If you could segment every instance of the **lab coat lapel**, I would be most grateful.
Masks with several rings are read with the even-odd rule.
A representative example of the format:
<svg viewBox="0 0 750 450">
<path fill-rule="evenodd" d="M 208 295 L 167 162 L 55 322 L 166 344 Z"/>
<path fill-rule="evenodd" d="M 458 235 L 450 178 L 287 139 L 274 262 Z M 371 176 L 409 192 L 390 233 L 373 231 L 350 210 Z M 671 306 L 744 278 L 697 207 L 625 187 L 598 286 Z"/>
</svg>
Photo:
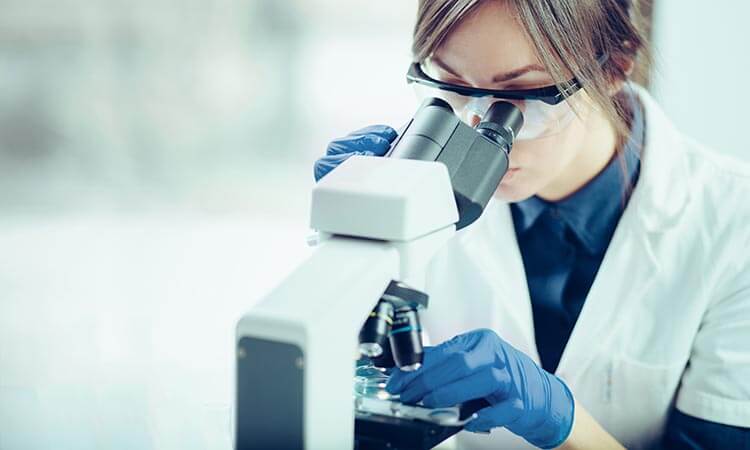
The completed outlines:
<svg viewBox="0 0 750 450">
<path fill-rule="evenodd" d="M 661 268 L 653 248 L 651 236 L 643 231 L 637 222 L 637 217 L 631 212 L 628 217 L 623 217 L 608 249 L 560 360 L 556 373 L 567 381 L 573 382 L 587 367 L 597 353 L 597 349 L 606 347 L 610 338 L 617 332 L 619 325 L 628 319 L 630 309 L 637 307 L 660 274 Z"/>
<path fill-rule="evenodd" d="M 496 332 L 521 350 L 527 352 L 535 361 L 539 362 L 539 357 L 535 346 L 531 305 L 523 263 L 517 241 L 509 205 L 503 202 L 492 198 L 479 226 L 484 228 L 478 233 L 483 239 L 476 239 L 468 244 L 474 247 L 471 252 L 477 263 L 478 269 L 483 271 L 484 278 L 492 285 L 492 291 L 498 293 L 494 302 L 492 324 Z"/>
<path fill-rule="evenodd" d="M 612 239 L 560 361 L 556 373 L 571 382 L 581 375 L 597 353 L 596 349 L 605 348 L 618 329 L 620 324 L 630 319 L 628 311 L 639 306 L 661 272 L 659 247 L 667 231 L 678 224 L 689 198 L 686 162 L 681 150 L 683 145 L 682 139 L 669 121 L 647 92 L 638 86 L 634 86 L 645 112 L 646 134 L 640 178 Z"/>
</svg>

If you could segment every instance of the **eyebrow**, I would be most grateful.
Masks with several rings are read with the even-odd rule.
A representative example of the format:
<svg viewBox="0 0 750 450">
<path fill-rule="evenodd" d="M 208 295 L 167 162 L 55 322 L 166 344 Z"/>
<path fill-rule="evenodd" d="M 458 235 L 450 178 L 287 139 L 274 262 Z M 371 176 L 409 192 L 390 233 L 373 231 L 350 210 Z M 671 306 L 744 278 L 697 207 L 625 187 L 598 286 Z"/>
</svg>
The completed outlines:
<svg viewBox="0 0 750 450">
<path fill-rule="evenodd" d="M 530 64 L 509 72 L 496 74 L 492 79 L 492 83 L 497 83 L 506 82 L 520 77 L 530 72 L 546 72 L 546 69 L 542 66 L 538 64 Z M 430 58 L 435 64 L 448 73 L 461 79 L 461 77 L 456 71 L 452 69 L 437 57 L 434 56 Z"/>
</svg>

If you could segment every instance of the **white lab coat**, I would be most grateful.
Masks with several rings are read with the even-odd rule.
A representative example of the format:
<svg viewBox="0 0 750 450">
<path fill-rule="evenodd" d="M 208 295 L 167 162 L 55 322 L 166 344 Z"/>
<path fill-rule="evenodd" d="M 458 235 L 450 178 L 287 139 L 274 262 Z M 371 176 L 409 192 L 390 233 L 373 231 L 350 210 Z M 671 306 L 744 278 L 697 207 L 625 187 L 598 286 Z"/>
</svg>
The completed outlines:
<svg viewBox="0 0 750 450">
<path fill-rule="evenodd" d="M 689 415 L 726 424 L 750 427 L 750 206 L 750 167 L 708 151 L 679 134 L 645 90 L 636 89 L 645 110 L 646 138 L 640 178 L 615 233 L 556 371 L 571 389 L 577 399 L 609 433 L 628 448 L 651 448 L 659 443 L 671 405 Z M 427 289 L 431 296 L 430 305 L 423 315 L 423 324 L 433 344 L 475 328 L 490 328 L 538 362 L 527 283 L 508 205 L 494 199 L 478 222 L 460 232 L 436 257 L 428 270 Z M 476 449 L 524 448 L 529 444 L 500 427 L 487 436 L 463 432 L 457 438 L 459 448 Z"/>
</svg>

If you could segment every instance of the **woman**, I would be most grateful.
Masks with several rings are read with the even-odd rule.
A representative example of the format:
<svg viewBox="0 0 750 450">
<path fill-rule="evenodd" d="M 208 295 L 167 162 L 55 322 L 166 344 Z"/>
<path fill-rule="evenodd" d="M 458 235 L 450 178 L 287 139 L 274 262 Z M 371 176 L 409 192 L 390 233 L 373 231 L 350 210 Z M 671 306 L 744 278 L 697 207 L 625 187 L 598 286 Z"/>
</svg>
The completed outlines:
<svg viewBox="0 0 750 450">
<path fill-rule="evenodd" d="M 414 373 L 395 372 L 386 388 L 406 401 L 441 407 L 482 397 L 491 405 L 480 412 L 458 437 L 460 448 L 516 448 L 530 444 L 541 447 L 588 448 L 631 447 L 750 448 L 750 262 L 739 250 L 750 245 L 750 170 L 735 162 L 723 160 L 677 133 L 646 91 L 628 82 L 635 60 L 646 44 L 636 24 L 634 7 L 626 0 L 572 2 L 561 0 L 420 0 L 413 44 L 414 61 L 409 79 L 429 95 L 445 98 L 465 121 L 474 125 L 491 102 L 504 98 L 522 108 L 526 121 L 510 155 L 510 168 L 481 219 L 464 230 L 436 257 L 427 281 L 432 303 L 424 318 L 425 328 L 438 346 L 427 349 L 423 367 Z M 317 180 L 352 154 L 383 155 L 397 134 L 391 127 L 374 125 L 333 142 L 314 168 Z M 551 89 L 559 95 L 559 102 L 543 100 Z"/>
</svg>

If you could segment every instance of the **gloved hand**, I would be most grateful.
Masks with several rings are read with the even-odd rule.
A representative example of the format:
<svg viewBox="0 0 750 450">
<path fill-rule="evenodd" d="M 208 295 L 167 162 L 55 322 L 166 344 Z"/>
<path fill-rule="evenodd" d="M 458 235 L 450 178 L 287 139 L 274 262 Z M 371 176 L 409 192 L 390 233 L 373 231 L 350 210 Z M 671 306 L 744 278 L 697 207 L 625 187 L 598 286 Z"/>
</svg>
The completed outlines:
<svg viewBox="0 0 750 450">
<path fill-rule="evenodd" d="M 353 132 L 344 137 L 336 139 L 329 143 L 325 156 L 317 160 L 314 165 L 314 175 L 316 182 L 344 161 L 354 154 L 372 156 L 383 156 L 388 150 L 391 143 L 397 137 L 397 132 L 391 127 L 384 125 L 373 125 Z"/>
<path fill-rule="evenodd" d="M 569 389 L 560 379 L 541 368 L 526 355 L 503 340 L 493 330 L 481 329 L 457 336 L 435 347 L 426 347 L 422 368 L 413 372 L 394 371 L 386 386 L 386 390 L 393 394 L 400 394 L 402 403 L 415 403 L 421 400 L 423 405 L 433 408 L 453 406 L 474 399 L 483 398 L 492 405 L 477 412 L 478 417 L 465 425 L 465 430 L 485 432 L 495 427 L 505 427 L 534 445 L 543 448 L 550 448 L 562 445 L 572 429 L 574 413 L 574 399 Z"/>
</svg>

